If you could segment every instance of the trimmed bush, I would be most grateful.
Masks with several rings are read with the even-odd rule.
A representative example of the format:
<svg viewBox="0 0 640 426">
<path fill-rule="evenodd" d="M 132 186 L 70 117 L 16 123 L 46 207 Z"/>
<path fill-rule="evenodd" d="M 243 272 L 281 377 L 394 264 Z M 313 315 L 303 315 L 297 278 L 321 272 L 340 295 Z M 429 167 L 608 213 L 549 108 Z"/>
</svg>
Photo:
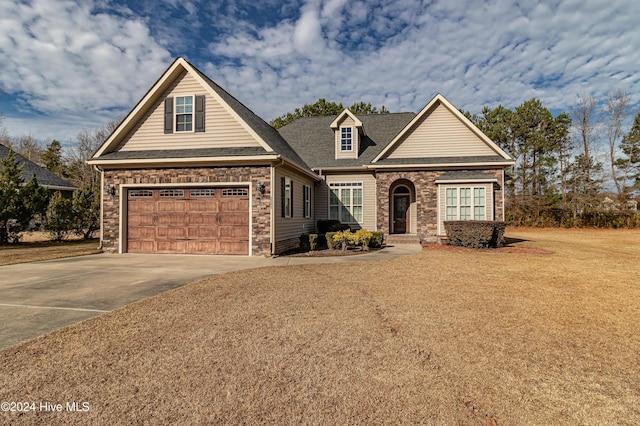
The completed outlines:
<svg viewBox="0 0 640 426">
<path fill-rule="evenodd" d="M 333 243 L 334 248 L 340 248 L 344 252 L 351 243 L 352 239 L 352 234 L 350 230 L 343 230 L 345 231 L 335 232 L 332 237 Z"/>
<path fill-rule="evenodd" d="M 504 243 L 504 238 L 505 222 L 491 221 L 445 221 L 444 224 L 448 240 L 448 245 L 476 248 L 501 247 Z"/>
<path fill-rule="evenodd" d="M 319 235 L 317 234 L 309 234 L 309 245 L 310 251 L 313 251 L 317 249 L 318 245 Z"/>
<path fill-rule="evenodd" d="M 343 224 L 337 220 L 318 220 L 317 225 L 317 230 L 319 234 L 325 234 L 331 232 L 337 232 L 351 229 L 348 224 Z"/>
<path fill-rule="evenodd" d="M 368 242 L 368 247 L 373 248 L 380 248 L 382 245 L 384 241 L 384 233 L 380 231 L 375 231 L 370 233 L 371 235 Z"/>
<path fill-rule="evenodd" d="M 300 242 L 299 246 L 301 250 L 306 252 L 310 251 L 310 234 L 308 233 L 304 233 L 300 235 Z"/>
<path fill-rule="evenodd" d="M 325 235 L 327 245 L 328 249 L 334 249 L 336 248 L 336 244 L 334 240 L 334 237 L 337 232 L 327 232 Z"/>
</svg>

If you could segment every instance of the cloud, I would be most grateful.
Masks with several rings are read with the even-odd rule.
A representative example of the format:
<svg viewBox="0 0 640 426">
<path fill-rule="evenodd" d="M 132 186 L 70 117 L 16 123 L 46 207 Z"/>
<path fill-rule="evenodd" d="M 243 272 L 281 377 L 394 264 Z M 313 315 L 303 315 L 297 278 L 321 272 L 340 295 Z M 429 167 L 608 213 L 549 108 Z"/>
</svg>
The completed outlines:
<svg viewBox="0 0 640 426">
<path fill-rule="evenodd" d="M 15 95 L 17 100 L 12 109 L 5 112 L 7 125 L 18 122 L 11 119 L 16 109 L 26 112 L 31 110 L 65 121 L 75 121 L 79 131 L 87 117 L 102 117 L 105 121 L 114 117 L 113 110 L 131 107 L 145 92 L 172 59 L 169 52 L 152 39 L 143 21 L 94 11 L 95 3 L 89 2 L 34 0 L 28 3 L 18 2 L 3 2 L 0 6 L 0 50 L 4 59 L 0 62 L 0 71 L 6 91 Z"/>
<path fill-rule="evenodd" d="M 640 97 L 637 53 L 640 49 L 640 27 L 635 22 L 640 14 L 640 3 L 632 0 L 567 0 L 516 2 L 509 0 L 470 1 L 360 0 L 299 0 L 294 2 L 239 0 L 204 1 L 100 0 L 82 2 L 33 0 L 29 3 L 3 2 L 0 6 L 0 51 L 5 59 L 0 64 L 1 77 L 12 95 L 11 109 L 35 110 L 47 117 L 76 120 L 79 124 L 118 113 L 133 106 L 163 71 L 173 56 L 183 55 L 258 114 L 268 120 L 321 97 L 349 104 L 361 100 L 387 106 L 392 111 L 419 111 L 438 91 L 462 109 L 479 112 L 484 105 L 514 107 L 535 96 L 548 108 L 568 111 L 577 94 L 590 93 L 600 97 L 619 87 L 627 90 L 636 102 Z M 11 116 L 5 108 L 5 125 L 11 129 Z"/>
</svg>

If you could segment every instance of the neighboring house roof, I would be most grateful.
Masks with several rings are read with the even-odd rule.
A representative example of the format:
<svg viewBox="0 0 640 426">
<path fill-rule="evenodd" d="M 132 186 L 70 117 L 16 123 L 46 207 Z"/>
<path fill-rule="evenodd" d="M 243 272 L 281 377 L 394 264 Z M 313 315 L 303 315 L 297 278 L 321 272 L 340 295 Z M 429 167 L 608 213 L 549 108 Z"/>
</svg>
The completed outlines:
<svg viewBox="0 0 640 426">
<path fill-rule="evenodd" d="M 316 170 L 326 168 L 344 168 L 363 166 L 369 164 L 404 127 L 415 117 L 415 113 L 403 113 L 373 114 L 356 115 L 357 119 L 361 121 L 366 133 L 360 141 L 360 150 L 358 158 L 335 159 L 335 134 L 331 127 L 337 116 L 328 116 L 308 117 L 300 118 L 278 130 L 284 138 L 300 155 L 309 166 Z"/>
<path fill-rule="evenodd" d="M 206 157 L 210 159 L 225 159 L 222 157 L 251 157 L 262 156 L 266 159 L 272 159 L 268 156 L 277 156 L 285 160 L 305 173 L 309 173 L 310 168 L 300 156 L 288 144 L 277 131 L 199 70 L 183 58 L 178 57 L 112 133 L 89 161 L 90 164 L 115 164 L 116 162 L 134 160 L 164 160 L 181 159 L 189 161 L 197 157 Z M 259 147 L 222 148 L 200 149 L 163 149 L 147 151 L 133 151 L 119 150 L 119 145 L 128 134 L 135 129 L 136 124 L 142 120 L 147 112 L 155 105 L 172 83 L 182 76 L 185 71 L 193 76 L 209 94 L 219 101 L 255 139 L 259 143 Z"/>
<path fill-rule="evenodd" d="M 19 165 L 24 165 L 22 172 L 22 176 L 25 182 L 29 182 L 35 174 L 38 185 L 51 189 L 72 191 L 78 189 L 66 180 L 60 177 L 43 167 L 42 167 L 19 154 L 14 152 L 16 160 Z M 4 159 L 9 153 L 10 149 L 4 145 L 0 143 L 0 160 Z"/>
</svg>

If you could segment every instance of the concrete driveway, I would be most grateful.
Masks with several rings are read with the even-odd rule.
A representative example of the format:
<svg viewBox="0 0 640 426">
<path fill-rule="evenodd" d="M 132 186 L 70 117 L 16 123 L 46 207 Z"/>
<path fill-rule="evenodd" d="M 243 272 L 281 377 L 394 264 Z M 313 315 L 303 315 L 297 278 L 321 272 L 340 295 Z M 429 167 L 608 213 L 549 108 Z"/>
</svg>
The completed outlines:
<svg viewBox="0 0 640 426">
<path fill-rule="evenodd" d="M 417 245 L 398 245 L 367 255 L 328 258 L 282 257 L 274 258 L 239 256 L 161 255 L 140 255 L 136 254 L 116 255 L 102 254 L 4 266 L 0 266 L 0 349 L 14 344 L 32 339 L 42 334 L 116 309 L 131 303 L 207 277 L 227 272 L 260 267 L 316 263 L 334 263 L 350 261 L 363 261 L 397 257 L 419 252 L 422 248 Z"/>
</svg>

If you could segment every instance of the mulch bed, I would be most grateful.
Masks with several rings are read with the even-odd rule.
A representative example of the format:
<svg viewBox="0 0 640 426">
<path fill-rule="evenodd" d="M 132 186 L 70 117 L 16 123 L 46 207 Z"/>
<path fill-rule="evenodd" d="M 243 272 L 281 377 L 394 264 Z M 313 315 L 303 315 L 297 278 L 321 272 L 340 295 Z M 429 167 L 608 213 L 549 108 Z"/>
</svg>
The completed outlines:
<svg viewBox="0 0 640 426">
<path fill-rule="evenodd" d="M 370 247 L 368 251 L 364 251 L 360 248 L 353 249 L 348 249 L 344 251 L 337 249 L 323 249 L 306 252 L 303 252 L 295 250 L 286 252 L 280 256 L 295 257 L 324 257 L 347 256 L 360 255 L 374 252 L 380 250 L 379 248 L 371 248 Z"/>
<path fill-rule="evenodd" d="M 511 247 L 509 246 L 497 248 L 481 249 L 475 249 L 464 247 L 444 245 L 432 243 L 422 243 L 423 248 L 430 250 L 452 251 L 457 252 L 485 252 L 508 253 L 535 254 L 551 254 L 554 252 L 546 250 L 534 248 L 520 247 Z"/>
</svg>

